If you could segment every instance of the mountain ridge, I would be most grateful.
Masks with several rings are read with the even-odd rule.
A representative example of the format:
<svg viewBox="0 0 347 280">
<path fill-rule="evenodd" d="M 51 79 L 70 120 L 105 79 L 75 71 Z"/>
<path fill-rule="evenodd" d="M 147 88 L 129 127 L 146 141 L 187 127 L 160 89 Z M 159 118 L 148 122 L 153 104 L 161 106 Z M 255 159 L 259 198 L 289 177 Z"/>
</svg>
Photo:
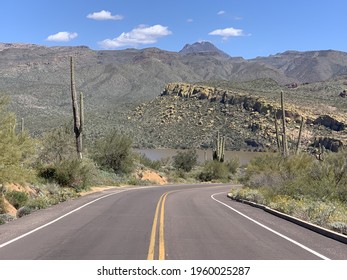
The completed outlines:
<svg viewBox="0 0 347 280">
<path fill-rule="evenodd" d="M 71 105 L 70 94 L 70 76 L 69 57 L 73 56 L 75 60 L 75 76 L 77 90 L 83 92 L 86 100 L 85 104 L 87 113 L 96 117 L 101 125 L 108 118 L 113 119 L 114 111 L 121 115 L 127 104 L 136 104 L 156 98 L 168 83 L 177 82 L 194 83 L 208 81 L 245 82 L 260 79 L 270 79 L 281 85 L 296 83 L 300 84 L 347 74 L 347 53 L 336 51 L 320 51 L 287 53 L 277 54 L 273 57 L 258 58 L 248 60 L 238 57 L 225 56 L 219 52 L 201 51 L 198 43 L 187 53 L 167 51 L 156 48 L 113 50 L 93 50 L 85 46 L 59 46 L 49 47 L 41 45 L 25 44 L 0 43 L 0 92 L 10 96 L 12 100 L 11 109 L 15 111 L 19 118 L 25 118 L 27 128 L 31 131 L 40 133 L 60 123 L 63 118 L 70 118 Z M 211 48 L 202 48 L 203 51 Z"/>
</svg>

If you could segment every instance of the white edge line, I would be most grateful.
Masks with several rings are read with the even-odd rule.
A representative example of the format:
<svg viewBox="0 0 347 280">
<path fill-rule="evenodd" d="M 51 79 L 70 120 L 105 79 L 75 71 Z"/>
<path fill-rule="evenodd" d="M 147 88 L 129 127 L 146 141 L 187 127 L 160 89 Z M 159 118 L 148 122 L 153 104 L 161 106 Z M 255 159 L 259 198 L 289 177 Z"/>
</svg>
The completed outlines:
<svg viewBox="0 0 347 280">
<path fill-rule="evenodd" d="M 83 205 L 63 215 L 49 222 L 30 231 L 19 236 L 4 243 L 0 244 L 0 249 L 23 238 L 50 225 L 55 223 L 60 220 L 80 210 L 85 207 L 94 203 L 100 200 L 108 197 L 114 195 L 127 191 L 135 190 L 139 189 L 143 189 L 156 188 L 156 186 L 141 186 L 139 187 L 129 188 L 118 191 L 98 198 Z"/>
<path fill-rule="evenodd" d="M 112 193 L 107 195 L 105 195 L 89 202 L 65 214 L 49 222 L 30 231 L 15 238 L 4 243 L 0 244 L 0 248 L 2 248 L 25 237 L 48 226 L 55 223 L 60 220 L 84 208 L 85 207 L 90 205 L 100 200 L 108 197 L 114 195 L 127 191 L 131 190 L 133 189 L 126 189 L 116 192 Z"/>
<path fill-rule="evenodd" d="M 220 193 L 212 194 L 211 197 L 213 200 L 219 203 L 235 212 L 249 220 L 253 222 L 271 232 L 277 235 L 302 248 L 324 260 L 330 260 L 329 258 L 315 251 L 296 241 L 272 229 L 253 219 L 244 214 L 228 205 L 220 201 L 213 196 L 217 195 L 222 194 L 226 192 L 222 192 Z"/>
</svg>

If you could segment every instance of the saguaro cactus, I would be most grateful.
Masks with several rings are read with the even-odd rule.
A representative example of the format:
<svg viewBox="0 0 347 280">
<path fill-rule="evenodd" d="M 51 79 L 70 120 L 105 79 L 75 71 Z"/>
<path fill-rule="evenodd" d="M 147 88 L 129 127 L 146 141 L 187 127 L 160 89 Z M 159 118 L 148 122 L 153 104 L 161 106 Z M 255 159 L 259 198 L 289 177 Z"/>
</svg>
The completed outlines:
<svg viewBox="0 0 347 280">
<path fill-rule="evenodd" d="M 219 131 L 217 132 L 216 147 L 213 153 L 213 160 L 218 160 L 216 161 L 224 162 L 225 144 L 225 137 L 221 137 Z"/>
<path fill-rule="evenodd" d="M 298 139 L 296 149 L 296 154 L 299 154 L 300 153 L 301 143 L 302 133 L 304 121 L 304 119 L 305 118 L 301 117 L 301 123 L 299 131 Z"/>
<path fill-rule="evenodd" d="M 274 115 L 275 123 L 276 139 L 278 151 L 281 151 L 282 148 L 281 143 L 279 132 L 278 125 L 277 115 L 275 114 L 278 112 L 275 112 Z"/>
<path fill-rule="evenodd" d="M 80 93 L 80 106 L 78 106 L 78 101 L 77 101 L 75 84 L 74 71 L 74 62 L 73 57 L 70 57 L 70 62 L 71 84 L 71 90 L 72 104 L 74 123 L 74 130 L 76 141 L 76 147 L 77 153 L 79 158 L 82 159 L 83 155 L 82 154 L 82 133 L 83 129 L 84 119 L 83 95 L 84 94 Z"/>
<path fill-rule="evenodd" d="M 281 101 L 282 119 L 282 140 L 283 156 L 284 158 L 288 156 L 288 144 L 286 130 L 286 121 L 285 116 L 284 99 L 284 95 L 282 90 L 281 92 Z"/>
<path fill-rule="evenodd" d="M 24 118 L 21 118 L 21 133 L 24 133 L 25 129 L 25 127 Z"/>
</svg>

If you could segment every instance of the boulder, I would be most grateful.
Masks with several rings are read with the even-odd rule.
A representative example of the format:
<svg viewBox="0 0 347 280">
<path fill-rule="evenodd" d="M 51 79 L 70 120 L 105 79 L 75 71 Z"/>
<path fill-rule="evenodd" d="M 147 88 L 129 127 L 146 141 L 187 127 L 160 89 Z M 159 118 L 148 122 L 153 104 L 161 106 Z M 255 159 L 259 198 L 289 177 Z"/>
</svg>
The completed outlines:
<svg viewBox="0 0 347 280">
<path fill-rule="evenodd" d="M 322 125 L 335 131 L 339 131 L 344 130 L 346 125 L 343 123 L 332 117 L 328 115 L 323 115 L 314 120 L 313 124 L 318 125 Z"/>
<path fill-rule="evenodd" d="M 324 148 L 333 152 L 337 152 L 343 147 L 343 143 L 340 140 L 332 138 L 326 137 L 320 137 L 315 139 L 311 146 L 314 147 L 318 148 L 320 146 L 324 147 Z"/>
</svg>

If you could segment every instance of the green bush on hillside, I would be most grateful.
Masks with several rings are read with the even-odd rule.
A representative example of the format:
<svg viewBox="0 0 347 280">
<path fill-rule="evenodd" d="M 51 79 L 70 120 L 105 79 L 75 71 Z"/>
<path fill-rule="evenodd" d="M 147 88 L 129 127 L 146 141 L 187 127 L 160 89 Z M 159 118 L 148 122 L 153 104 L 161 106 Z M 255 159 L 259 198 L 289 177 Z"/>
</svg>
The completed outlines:
<svg viewBox="0 0 347 280">
<path fill-rule="evenodd" d="M 347 172 L 346 151 L 339 153 L 328 153 L 323 161 L 319 161 L 313 156 L 308 154 L 292 155 L 285 159 L 277 154 L 266 155 L 254 158 L 248 165 L 244 177 L 240 180 L 246 185 L 253 188 L 265 188 L 269 190 L 268 194 L 273 196 L 278 195 L 287 195 L 291 197 L 299 199 L 305 197 L 327 201 L 335 200 L 347 202 Z"/>
<path fill-rule="evenodd" d="M 230 173 L 232 174 L 236 174 L 237 171 L 240 165 L 240 162 L 238 157 L 232 157 L 234 158 L 230 158 L 226 163 L 227 166 Z"/>
<path fill-rule="evenodd" d="M 3 194 L 0 194 L 0 214 L 5 214 L 6 212 L 5 202 L 4 199 Z"/>
<path fill-rule="evenodd" d="M 132 172 L 134 167 L 134 156 L 131 148 L 132 140 L 128 136 L 121 134 L 116 131 L 113 131 L 105 137 L 96 142 L 94 152 L 92 157 L 97 164 L 106 170 L 110 170 L 118 174 L 128 174 Z"/>
<path fill-rule="evenodd" d="M 67 160 L 72 160 L 70 159 L 76 157 L 76 147 L 75 140 L 72 129 L 72 125 L 70 129 L 67 125 L 61 127 L 55 128 L 45 133 L 41 139 L 41 146 L 39 151 L 38 162 L 39 165 L 52 164 Z"/>
<path fill-rule="evenodd" d="M 35 177 L 34 172 L 31 166 L 35 152 L 35 142 L 25 133 L 16 133 L 16 125 L 17 127 L 15 116 L 11 113 L 7 112 L 5 108 L 8 103 L 8 99 L 4 96 L 0 96 L 0 120 L 1 118 L 0 127 L 0 183 L 6 183 L 11 182 L 24 183 L 30 181 L 34 181 Z"/>
<path fill-rule="evenodd" d="M 39 172 L 39 176 L 45 179 L 49 182 L 54 182 L 58 184 L 63 187 L 68 187 L 76 189 L 78 191 L 88 188 L 92 183 L 95 176 L 96 176 L 97 170 L 93 162 L 86 159 L 82 160 L 78 159 L 73 159 L 69 160 L 64 160 L 41 168 Z"/>
<path fill-rule="evenodd" d="M 11 204 L 17 209 L 18 209 L 23 206 L 28 202 L 29 198 L 29 197 L 27 193 L 13 190 L 11 191 L 6 191 L 5 196 L 5 197 L 8 201 Z"/>
<path fill-rule="evenodd" d="M 186 151 L 178 151 L 176 155 L 174 156 L 173 157 L 173 165 L 177 170 L 186 172 L 190 172 L 197 164 L 198 155 L 197 154 L 195 150 L 188 150 Z"/>
<path fill-rule="evenodd" d="M 198 175 L 198 179 L 202 181 L 222 180 L 227 180 L 229 176 L 229 173 L 228 168 L 226 164 L 218 161 L 206 161 L 204 164 L 202 172 Z"/>
</svg>

